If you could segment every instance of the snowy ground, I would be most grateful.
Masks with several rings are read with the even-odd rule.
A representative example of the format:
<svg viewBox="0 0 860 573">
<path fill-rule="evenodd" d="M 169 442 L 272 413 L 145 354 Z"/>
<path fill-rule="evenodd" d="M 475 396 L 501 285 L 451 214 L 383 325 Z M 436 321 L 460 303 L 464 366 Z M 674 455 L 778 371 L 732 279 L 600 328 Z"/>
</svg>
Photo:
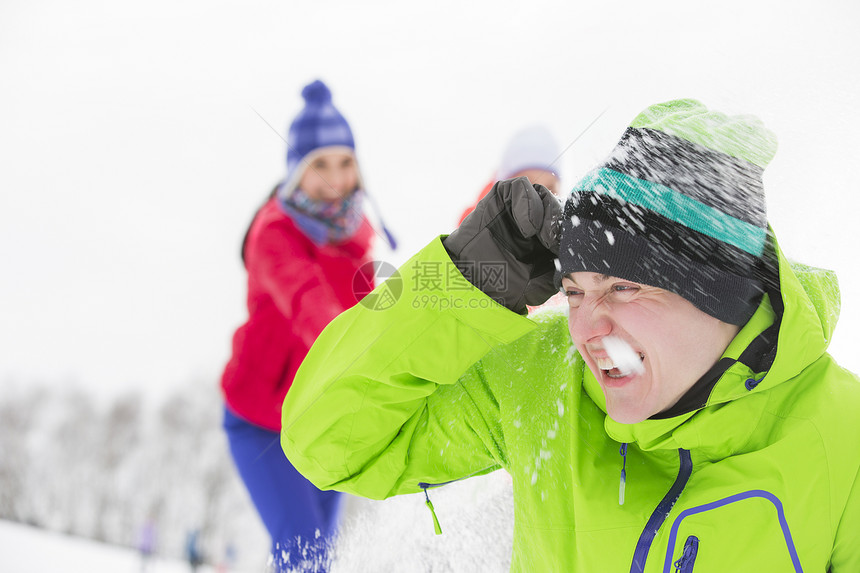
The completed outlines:
<svg viewBox="0 0 860 573">
<path fill-rule="evenodd" d="M 133 550 L 104 544 L 76 537 L 72 537 L 5 521 L 0 521 L 0 571 L 7 573 L 37 573 L 56 572 L 79 573 L 137 573 L 144 571 L 139 554 Z M 184 573 L 190 571 L 189 565 L 180 561 L 161 559 L 152 559 L 145 570 L 148 573 Z M 213 573 L 216 569 L 206 566 L 198 568 L 198 573 Z"/>
<path fill-rule="evenodd" d="M 404 571 L 446 573 L 474 573 L 506 571 L 509 567 L 513 528 L 513 506 L 509 476 L 503 471 L 479 477 L 430 491 L 443 532 L 441 536 L 434 535 L 432 518 L 424 503 L 423 494 L 406 495 L 383 501 L 374 501 L 350 497 L 347 502 L 342 534 L 335 548 L 331 573 L 398 573 Z M 140 556 L 136 551 L 0 520 L 0 570 L 4 573 L 34 573 L 57 572 L 84 573 L 136 573 L 143 571 Z M 185 562 L 155 558 L 147 565 L 146 573 L 174 573 L 191 571 Z M 204 566 L 198 569 L 198 573 L 241 572 Z M 266 568 L 261 564 L 260 573 Z"/>
<path fill-rule="evenodd" d="M 415 572 L 452 573 L 491 573 L 509 571 L 513 532 L 513 500 L 510 476 L 501 470 L 485 476 L 476 477 L 429 491 L 443 534 L 434 535 L 432 517 L 424 502 L 424 494 L 411 494 L 380 501 L 349 498 L 340 538 L 336 546 L 330 573 L 392 573 Z"/>
</svg>

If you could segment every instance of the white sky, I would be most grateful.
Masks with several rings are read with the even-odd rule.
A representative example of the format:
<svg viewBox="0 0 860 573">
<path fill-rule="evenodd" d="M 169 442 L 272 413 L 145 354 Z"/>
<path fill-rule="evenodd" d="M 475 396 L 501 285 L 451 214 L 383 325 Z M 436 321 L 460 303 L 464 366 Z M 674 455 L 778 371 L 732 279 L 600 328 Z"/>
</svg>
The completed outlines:
<svg viewBox="0 0 860 573">
<path fill-rule="evenodd" d="M 217 378 L 228 356 L 231 333 L 244 319 L 245 278 L 237 251 L 253 209 L 284 172 L 284 142 L 256 113 L 282 134 L 301 104 L 300 87 L 319 76 L 332 88 L 336 104 L 352 123 L 365 179 L 403 247 L 393 255 L 378 242 L 377 257 L 398 264 L 436 235 L 448 231 L 491 174 L 509 135 L 527 123 L 546 122 L 565 147 L 604 109 L 600 121 L 565 154 L 561 166 L 566 187 L 605 156 L 635 114 L 650 103 L 691 96 L 720 111 L 757 114 L 780 137 L 780 150 L 766 173 L 770 217 L 783 247 L 793 257 L 838 271 L 843 289 L 843 311 L 832 352 L 846 367 L 860 372 L 860 272 L 856 264 L 860 98 L 860 9 L 852 1 L 756 2 L 729 0 L 706 7 L 685 1 L 555 2 L 434 2 L 421 9 L 408 2 L 143 2 L 3 0 L 0 13 L 0 383 L 80 383 L 110 394 L 139 387 L 155 394 L 191 377 Z"/>
</svg>

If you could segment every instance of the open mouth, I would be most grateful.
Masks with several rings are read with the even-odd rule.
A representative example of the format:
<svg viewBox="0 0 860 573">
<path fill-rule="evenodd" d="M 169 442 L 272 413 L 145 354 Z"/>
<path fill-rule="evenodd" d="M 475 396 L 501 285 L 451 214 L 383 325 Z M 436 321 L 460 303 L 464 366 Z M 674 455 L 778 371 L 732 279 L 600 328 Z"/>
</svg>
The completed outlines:
<svg viewBox="0 0 860 573">
<path fill-rule="evenodd" d="M 640 373 L 644 371 L 642 364 L 645 357 L 644 353 L 640 352 L 635 354 L 635 359 L 639 362 L 633 362 L 626 360 L 617 364 L 615 360 L 611 357 L 605 357 L 596 359 L 598 368 L 609 378 L 613 379 L 617 379 L 625 377 L 635 373 Z"/>
</svg>

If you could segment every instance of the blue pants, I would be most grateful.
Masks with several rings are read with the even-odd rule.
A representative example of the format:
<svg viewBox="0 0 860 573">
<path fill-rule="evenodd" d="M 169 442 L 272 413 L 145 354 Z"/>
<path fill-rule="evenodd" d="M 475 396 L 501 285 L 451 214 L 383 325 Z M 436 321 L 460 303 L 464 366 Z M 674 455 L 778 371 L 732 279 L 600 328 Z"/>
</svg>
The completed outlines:
<svg viewBox="0 0 860 573">
<path fill-rule="evenodd" d="M 236 467 L 264 524 L 272 539 L 272 552 L 275 564 L 286 570 L 300 565 L 303 571 L 325 571 L 327 567 L 326 551 L 336 532 L 340 510 L 341 493 L 332 491 L 321 491 L 299 473 L 287 459 L 280 447 L 279 434 L 256 426 L 235 415 L 225 406 L 224 427 Z"/>
</svg>

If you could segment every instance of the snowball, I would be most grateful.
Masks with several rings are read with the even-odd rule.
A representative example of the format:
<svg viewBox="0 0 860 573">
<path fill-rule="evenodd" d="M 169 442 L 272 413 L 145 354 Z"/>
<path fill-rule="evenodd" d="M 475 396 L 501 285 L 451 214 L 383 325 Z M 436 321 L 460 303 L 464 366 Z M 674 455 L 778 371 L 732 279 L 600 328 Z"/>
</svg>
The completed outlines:
<svg viewBox="0 0 860 573">
<path fill-rule="evenodd" d="M 644 367 L 640 357 L 630 346 L 626 341 L 614 336 L 606 336 L 603 340 L 603 345 L 616 367 L 624 375 L 628 375 L 634 373 L 640 374 L 644 373 Z"/>
</svg>

